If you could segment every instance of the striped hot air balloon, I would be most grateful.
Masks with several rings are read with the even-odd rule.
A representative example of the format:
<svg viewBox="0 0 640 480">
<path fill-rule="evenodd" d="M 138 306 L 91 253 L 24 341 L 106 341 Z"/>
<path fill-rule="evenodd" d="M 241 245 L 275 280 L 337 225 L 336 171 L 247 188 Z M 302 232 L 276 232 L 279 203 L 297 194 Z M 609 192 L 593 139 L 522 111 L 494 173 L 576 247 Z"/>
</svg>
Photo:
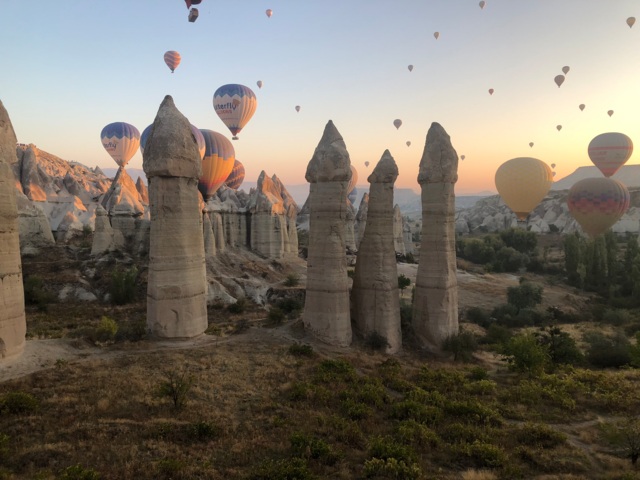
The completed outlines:
<svg viewBox="0 0 640 480">
<path fill-rule="evenodd" d="M 257 106 L 257 99 L 255 94 L 250 88 L 243 85 L 235 84 L 228 84 L 220 87 L 215 91 L 213 98 L 213 105 L 214 109 L 220 118 L 231 132 L 234 140 L 238 139 L 237 135 L 244 127 L 252 117 L 256 110 Z"/>
<path fill-rule="evenodd" d="M 120 167 L 124 167 L 137 151 L 140 141 L 140 134 L 137 128 L 130 124 L 123 122 L 115 122 L 105 126 L 101 132 L 101 141 L 105 149 Z"/>
<path fill-rule="evenodd" d="M 601 234 L 615 224 L 628 209 L 630 204 L 630 194 L 625 185 L 618 181 L 611 178 L 596 177 L 584 179 L 579 181 L 571 187 L 567 200 L 568 207 L 571 214 L 581 226 L 584 231 L 593 236 Z"/>
<path fill-rule="evenodd" d="M 225 183 L 234 166 L 235 160 L 235 152 L 232 144 L 224 135 L 210 130 L 202 129 L 201 132 L 205 140 L 206 147 L 202 165 L 202 175 L 199 180 L 198 187 L 205 200 L 213 196 L 221 185 Z"/>
<path fill-rule="evenodd" d="M 245 169 L 243 164 L 239 160 L 235 159 L 233 168 L 231 172 L 225 181 L 225 185 L 233 190 L 237 190 L 243 182 L 245 177 Z"/>
<path fill-rule="evenodd" d="M 197 144 L 200 153 L 200 157 L 203 158 L 205 151 L 205 141 L 203 136 L 199 129 L 193 125 L 190 125 L 192 133 Z M 152 129 L 153 123 L 144 129 L 140 137 L 140 150 L 143 155 L 144 153 L 144 148 L 149 135 Z"/>
<path fill-rule="evenodd" d="M 176 51 L 167 51 L 164 55 L 164 60 L 166 64 L 170 69 L 172 74 L 176 68 L 177 68 L 181 61 L 181 55 Z"/>
<path fill-rule="evenodd" d="M 633 142 L 627 135 L 615 132 L 609 132 L 594 137 L 589 144 L 588 149 L 588 154 L 591 160 L 598 169 L 603 173 L 605 177 L 610 177 L 616 173 L 620 167 L 624 165 L 631 156 L 633 152 Z"/>
</svg>

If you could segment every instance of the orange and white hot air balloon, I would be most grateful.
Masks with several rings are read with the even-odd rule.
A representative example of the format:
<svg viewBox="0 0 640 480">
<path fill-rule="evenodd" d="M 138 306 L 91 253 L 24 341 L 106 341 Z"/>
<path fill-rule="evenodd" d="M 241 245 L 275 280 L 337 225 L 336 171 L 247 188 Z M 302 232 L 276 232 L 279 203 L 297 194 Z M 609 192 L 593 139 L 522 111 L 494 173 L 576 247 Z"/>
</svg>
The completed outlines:
<svg viewBox="0 0 640 480">
<path fill-rule="evenodd" d="M 205 141 L 205 155 L 202 161 L 202 175 L 199 180 L 198 187 L 205 201 L 214 195 L 221 185 L 223 185 L 229 176 L 233 169 L 235 164 L 235 152 L 232 143 L 222 134 L 210 130 L 200 129 Z"/>
<path fill-rule="evenodd" d="M 164 55 L 164 60 L 166 64 L 170 69 L 172 74 L 174 71 L 177 68 L 181 61 L 181 55 L 176 51 L 167 51 Z"/>
<path fill-rule="evenodd" d="M 553 182 L 553 176 L 550 167 L 544 162 L 538 159 L 529 157 L 519 157 L 507 161 L 498 168 L 495 175 L 495 185 L 503 201 L 516 215 L 519 220 L 526 220 L 528 215 L 542 200 L 548 192 Z"/>
<path fill-rule="evenodd" d="M 624 165 L 631 156 L 633 152 L 633 142 L 627 135 L 615 132 L 609 132 L 597 136 L 590 141 L 588 148 L 588 153 L 589 157 L 596 167 L 602 172 L 605 177 L 610 177 L 616 173 L 622 165 Z"/>
<path fill-rule="evenodd" d="M 617 222 L 628 209 L 630 204 L 630 195 L 626 186 L 620 182 L 611 178 L 596 177 L 584 179 L 577 182 L 570 188 L 567 200 L 569 211 L 585 232 L 593 236 L 603 233 Z"/>
</svg>

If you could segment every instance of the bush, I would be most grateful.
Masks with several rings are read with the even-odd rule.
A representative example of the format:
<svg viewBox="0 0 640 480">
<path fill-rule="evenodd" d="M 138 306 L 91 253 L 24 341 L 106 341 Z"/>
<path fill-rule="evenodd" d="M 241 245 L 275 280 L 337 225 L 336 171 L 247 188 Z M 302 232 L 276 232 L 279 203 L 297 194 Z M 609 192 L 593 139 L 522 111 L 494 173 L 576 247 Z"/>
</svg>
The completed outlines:
<svg viewBox="0 0 640 480">
<path fill-rule="evenodd" d="M 534 252 L 537 246 L 537 234 L 533 232 L 528 231 L 518 228 L 511 228 L 506 230 L 501 231 L 499 235 L 501 239 L 507 247 L 513 248 L 519 252 L 527 254 L 530 254 Z"/>
<path fill-rule="evenodd" d="M 280 308 L 276 307 L 271 307 L 268 312 L 267 316 L 267 320 L 269 324 L 274 325 L 280 325 L 284 322 L 285 318 L 285 314 Z"/>
<path fill-rule="evenodd" d="M 420 467 L 416 464 L 411 462 L 399 461 L 394 458 L 385 459 L 373 458 L 366 461 L 364 465 L 364 472 L 365 478 L 401 479 L 406 480 L 412 480 L 421 478 L 422 473 Z"/>
<path fill-rule="evenodd" d="M 369 448 L 369 456 L 373 458 L 378 458 L 384 460 L 391 458 L 408 463 L 412 463 L 416 459 L 416 454 L 412 447 L 399 443 L 390 437 L 375 436 L 371 441 Z"/>
<path fill-rule="evenodd" d="M 419 423 L 430 425 L 434 425 L 442 418 L 443 412 L 441 409 L 435 406 L 427 405 L 415 400 L 411 400 L 407 399 L 396 403 L 391 407 L 390 417 L 401 420 L 413 420 Z"/>
<path fill-rule="evenodd" d="M 490 313 L 488 311 L 478 307 L 470 307 L 465 311 L 464 318 L 468 322 L 476 324 L 486 329 L 493 323 Z"/>
<path fill-rule="evenodd" d="M 293 298 L 284 298 L 277 301 L 276 306 L 283 311 L 286 315 L 301 311 L 303 307 L 302 303 L 300 301 Z"/>
<path fill-rule="evenodd" d="M 299 276 L 297 274 L 293 273 L 288 275 L 287 276 L 283 284 L 287 287 L 294 287 L 298 285 L 300 280 Z"/>
<path fill-rule="evenodd" d="M 508 304 L 513 306 L 520 310 L 526 308 L 534 307 L 542 302 L 543 286 L 536 284 L 524 281 L 520 285 L 513 287 L 509 287 L 507 290 L 507 298 Z"/>
<path fill-rule="evenodd" d="M 470 362 L 473 358 L 473 353 L 478 349 L 478 343 L 475 335 L 470 332 L 462 332 L 450 336 L 443 342 L 443 350 L 447 352 L 452 353 L 454 357 L 454 361 Z"/>
<path fill-rule="evenodd" d="M 615 309 L 606 309 L 603 313 L 600 319 L 601 322 L 607 324 L 615 326 L 622 326 L 631 323 L 633 318 L 631 314 L 627 310 Z"/>
<path fill-rule="evenodd" d="M 44 289 L 44 282 L 42 278 L 37 276 L 30 276 L 23 279 L 24 296 L 24 300 L 27 305 L 35 305 L 39 311 L 46 311 L 49 304 L 55 302 L 55 296 Z"/>
<path fill-rule="evenodd" d="M 434 447 L 438 445 L 440 439 L 436 433 L 426 426 L 413 420 L 406 420 L 399 423 L 396 428 L 396 436 L 403 444 L 414 445 L 422 447 Z"/>
<path fill-rule="evenodd" d="M 290 437 L 291 449 L 294 455 L 301 457 L 307 457 L 319 460 L 326 465 L 333 465 L 338 461 L 339 457 L 338 455 L 328 443 L 321 439 L 315 438 L 303 433 L 293 433 Z"/>
<path fill-rule="evenodd" d="M 411 284 L 411 280 L 403 274 L 398 275 L 398 288 L 402 291 Z"/>
<path fill-rule="evenodd" d="M 372 331 L 366 336 L 365 341 L 365 345 L 372 350 L 376 351 L 380 351 L 384 350 L 389 347 L 389 344 L 386 337 L 382 335 L 376 331 Z"/>
<path fill-rule="evenodd" d="M 133 265 L 131 268 L 123 270 L 121 268 L 117 268 L 111 273 L 110 294 L 112 303 L 119 305 L 129 304 L 135 300 L 136 292 L 135 287 L 138 273 L 138 269 Z"/>
<path fill-rule="evenodd" d="M 470 444 L 463 444 L 459 445 L 454 449 L 456 453 L 463 457 L 467 458 L 472 462 L 474 466 L 482 468 L 483 467 L 494 468 L 503 466 L 505 463 L 507 458 L 505 453 L 500 447 L 479 441 L 477 440 Z"/>
<path fill-rule="evenodd" d="M 511 247 L 502 247 L 496 252 L 495 259 L 490 263 L 493 270 L 497 272 L 516 272 L 525 267 L 529 262 L 529 258 L 526 254 L 518 252 L 518 251 Z"/>
<path fill-rule="evenodd" d="M 532 446 L 538 448 L 549 449 L 554 448 L 565 443 L 567 438 L 566 435 L 544 424 L 526 423 L 516 429 L 514 437 L 518 444 Z"/>
<path fill-rule="evenodd" d="M 294 344 L 289 347 L 288 352 L 291 355 L 301 357 L 299 356 L 310 357 L 314 356 L 313 348 L 309 345 Z"/>
<path fill-rule="evenodd" d="M 230 313 L 239 314 L 243 313 L 246 310 L 248 303 L 245 297 L 241 297 L 236 300 L 236 302 L 228 305 L 227 309 Z"/>
<path fill-rule="evenodd" d="M 552 364 L 555 366 L 566 364 L 571 365 L 580 365 L 584 363 L 584 356 L 578 347 L 574 339 L 566 332 L 562 331 L 560 327 L 554 326 L 540 328 L 540 332 L 535 334 L 540 345 L 546 347 Z"/>
<path fill-rule="evenodd" d="M 498 349 L 503 349 L 505 345 L 509 342 L 513 335 L 510 330 L 506 327 L 501 325 L 493 324 L 489 326 L 486 335 L 482 340 L 482 343 L 498 346 Z"/>
<path fill-rule="evenodd" d="M 100 475 L 96 471 L 90 468 L 85 468 L 79 464 L 75 464 L 77 465 L 67 467 L 61 474 L 58 478 L 61 480 L 100 480 Z"/>
<path fill-rule="evenodd" d="M 21 415 L 24 414 L 30 414 L 36 411 L 39 406 L 39 402 L 36 397 L 28 393 L 19 391 L 5 393 L 5 394 L 0 397 L 0 414 L 6 415 L 11 414 Z"/>
<path fill-rule="evenodd" d="M 98 342 L 109 342 L 114 340 L 118 330 L 118 324 L 111 317 L 103 316 L 100 321 L 99 325 L 95 328 L 95 340 Z"/>
<path fill-rule="evenodd" d="M 504 357 L 512 370 L 532 376 L 538 376 L 543 372 L 549 361 L 549 355 L 547 349 L 538 343 L 535 336 L 528 334 L 514 336 L 505 346 L 504 351 Z"/>
<path fill-rule="evenodd" d="M 615 368 L 630 364 L 632 360 L 630 349 L 630 344 L 627 338 L 621 333 L 609 337 L 599 333 L 594 332 L 584 335 L 584 339 L 589 345 L 586 353 L 587 361 L 592 365 L 601 368 Z"/>
<path fill-rule="evenodd" d="M 165 380 L 160 383 L 158 390 L 159 396 L 169 398 L 172 402 L 174 410 L 181 410 L 185 406 L 194 381 L 193 376 L 189 374 L 186 370 L 179 372 L 173 370 L 165 372 Z"/>
<path fill-rule="evenodd" d="M 314 478 L 312 474 L 309 470 L 305 460 L 296 457 L 282 460 L 269 460 L 265 461 L 253 470 L 248 477 L 249 480 L 310 480 Z"/>
</svg>

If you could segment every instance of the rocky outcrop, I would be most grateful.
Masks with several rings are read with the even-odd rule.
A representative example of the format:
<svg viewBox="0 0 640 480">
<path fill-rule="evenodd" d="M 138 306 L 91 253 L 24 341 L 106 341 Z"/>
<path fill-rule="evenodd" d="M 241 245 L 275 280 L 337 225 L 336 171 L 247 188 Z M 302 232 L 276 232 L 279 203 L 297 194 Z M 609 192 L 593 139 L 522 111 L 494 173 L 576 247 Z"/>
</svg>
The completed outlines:
<svg viewBox="0 0 640 480">
<path fill-rule="evenodd" d="M 357 245 L 355 231 L 355 224 L 357 211 L 353 205 L 350 200 L 346 199 L 345 204 L 345 247 L 348 252 L 353 252 L 357 251 Z"/>
<path fill-rule="evenodd" d="M 366 336 L 376 333 L 387 340 L 386 353 L 396 353 L 401 349 L 402 343 L 396 251 L 394 247 L 394 236 L 395 224 L 393 202 L 393 188 L 398 175 L 398 167 L 387 149 L 368 179 L 370 183 L 367 226 L 359 248 L 355 270 L 351 297 L 352 301 L 352 319 L 361 335 Z"/>
<path fill-rule="evenodd" d="M 188 120 L 177 110 L 171 97 L 166 96 L 160 107 L 144 149 L 143 167 L 148 179 L 151 221 L 147 301 L 147 324 L 153 335 L 168 338 L 187 338 L 202 334 L 207 328 L 207 287 L 202 219 L 199 193 L 197 188 L 198 180 L 201 175 L 201 157 Z"/>
<path fill-rule="evenodd" d="M 149 199 L 148 190 L 146 185 L 143 181 L 141 177 L 138 177 L 138 178 L 135 185 L 136 190 L 137 190 L 140 197 L 140 200 L 144 206 L 149 204 Z"/>
<path fill-rule="evenodd" d="M 136 219 L 145 215 L 145 207 L 136 185 L 126 171 L 124 167 L 120 167 L 117 172 L 109 189 L 101 200 L 101 204 L 110 217 L 112 227 L 116 230 L 120 231 L 125 239 L 130 240 L 134 237 L 136 233 L 135 229 Z"/>
<path fill-rule="evenodd" d="M 0 104 L 0 359 L 6 358 L 18 355 L 24 350 L 26 329 L 26 321 L 24 303 L 24 295 L 20 251 L 17 208 L 15 190 L 16 186 L 12 166 L 17 163 L 16 148 L 16 136 L 8 114 L 1 101 Z"/>
<path fill-rule="evenodd" d="M 55 241 L 49 222 L 44 212 L 39 206 L 37 202 L 31 202 L 21 191 L 16 191 L 16 200 L 18 211 L 18 220 L 20 239 L 20 247 L 23 252 L 30 247 L 36 247 L 53 244 Z"/>
<path fill-rule="evenodd" d="M 284 237 L 284 252 L 285 256 L 289 255 L 296 256 L 298 255 L 298 246 L 297 223 L 298 207 L 292 195 L 287 190 L 285 186 L 274 173 L 272 180 L 280 198 L 282 198 L 287 231 Z"/>
<path fill-rule="evenodd" d="M 333 123 L 329 121 L 325 128 L 323 135 L 308 165 L 305 177 L 310 184 L 309 205 L 309 236 L 306 295 L 303 318 L 305 328 L 314 336 L 322 341 L 333 345 L 344 346 L 350 345 L 352 338 L 350 319 L 349 290 L 345 249 L 346 196 L 348 183 L 351 175 L 350 160 L 345 143 Z"/>
<path fill-rule="evenodd" d="M 356 247 L 359 248 L 360 243 L 362 240 L 366 227 L 368 210 L 369 194 L 365 193 L 362 197 L 356 216 L 355 221 L 354 227 L 354 231 L 356 243 Z"/>
<path fill-rule="evenodd" d="M 422 238 L 420 250 L 420 260 L 417 273 L 413 309 L 412 326 L 417 339 L 422 347 L 434 351 L 440 351 L 445 338 L 458 333 L 458 297 L 456 267 L 454 216 L 455 212 L 455 201 L 454 186 L 457 180 L 458 157 L 445 130 L 437 123 L 432 123 L 427 135 L 426 142 L 419 168 L 418 182 L 422 188 Z"/>
<path fill-rule="evenodd" d="M 113 229 L 106 211 L 102 206 L 98 206 L 96 210 L 95 226 L 91 254 L 94 255 L 100 255 L 123 247 L 125 242 L 122 233 L 118 230 Z"/>
<path fill-rule="evenodd" d="M 395 205 L 393 209 L 393 235 L 395 252 L 400 255 L 406 255 L 406 251 L 404 239 L 404 221 L 403 216 L 398 205 Z"/>
<path fill-rule="evenodd" d="M 251 249 L 264 257 L 279 259 L 284 255 L 284 238 L 287 234 L 284 203 L 273 180 L 262 171 L 258 179 L 256 189 L 252 194 L 252 199 L 250 208 L 251 218 Z"/>
</svg>

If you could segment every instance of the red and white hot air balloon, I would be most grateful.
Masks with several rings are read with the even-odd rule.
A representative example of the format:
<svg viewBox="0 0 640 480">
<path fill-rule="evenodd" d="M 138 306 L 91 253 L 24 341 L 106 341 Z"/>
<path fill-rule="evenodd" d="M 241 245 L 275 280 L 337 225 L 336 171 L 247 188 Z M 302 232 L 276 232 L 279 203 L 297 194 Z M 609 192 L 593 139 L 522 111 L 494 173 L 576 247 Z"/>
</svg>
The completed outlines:
<svg viewBox="0 0 640 480">
<path fill-rule="evenodd" d="M 627 135 L 615 132 L 609 132 L 597 136 L 590 141 L 588 148 L 588 153 L 589 157 L 596 167 L 602 172 L 605 177 L 610 177 L 616 173 L 622 165 L 624 165 L 631 156 L 633 152 L 633 142 Z"/>
</svg>

